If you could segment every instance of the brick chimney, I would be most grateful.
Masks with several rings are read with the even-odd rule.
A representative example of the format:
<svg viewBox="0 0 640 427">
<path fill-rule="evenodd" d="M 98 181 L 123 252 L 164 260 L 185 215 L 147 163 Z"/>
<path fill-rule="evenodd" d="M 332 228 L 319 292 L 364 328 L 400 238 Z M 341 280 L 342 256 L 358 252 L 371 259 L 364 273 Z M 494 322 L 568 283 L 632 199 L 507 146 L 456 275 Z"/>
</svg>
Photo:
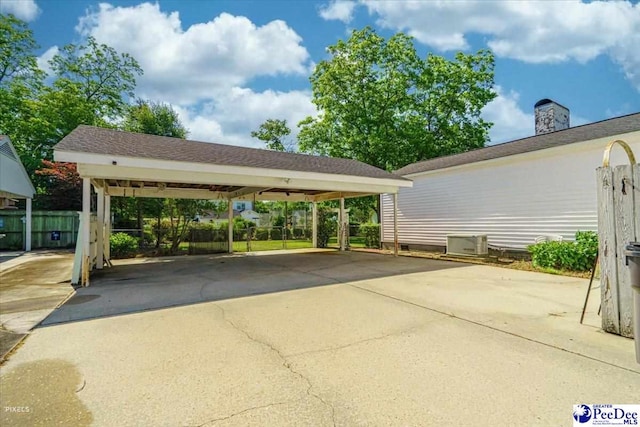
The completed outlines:
<svg viewBox="0 0 640 427">
<path fill-rule="evenodd" d="M 539 135 L 566 129 L 570 127 L 570 113 L 567 108 L 549 99 L 543 99 L 534 104 L 535 122 L 535 134 Z"/>
</svg>

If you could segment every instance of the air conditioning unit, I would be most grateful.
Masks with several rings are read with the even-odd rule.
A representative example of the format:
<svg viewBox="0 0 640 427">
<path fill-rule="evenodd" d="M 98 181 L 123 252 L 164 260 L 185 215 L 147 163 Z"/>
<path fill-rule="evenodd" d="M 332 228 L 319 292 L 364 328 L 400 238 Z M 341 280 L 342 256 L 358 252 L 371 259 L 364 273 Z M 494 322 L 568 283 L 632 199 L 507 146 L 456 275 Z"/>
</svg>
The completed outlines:
<svg viewBox="0 0 640 427">
<path fill-rule="evenodd" d="M 488 252 L 487 235 L 461 234 L 457 234 L 453 235 L 447 235 L 447 255 L 468 256 L 487 256 Z"/>
</svg>

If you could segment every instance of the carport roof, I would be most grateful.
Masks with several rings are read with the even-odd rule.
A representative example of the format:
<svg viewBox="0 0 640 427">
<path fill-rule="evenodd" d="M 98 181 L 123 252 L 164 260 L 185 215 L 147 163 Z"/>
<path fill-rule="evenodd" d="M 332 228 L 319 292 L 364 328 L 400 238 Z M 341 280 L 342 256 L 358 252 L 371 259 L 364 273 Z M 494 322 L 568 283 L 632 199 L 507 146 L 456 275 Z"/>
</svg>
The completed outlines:
<svg viewBox="0 0 640 427">
<path fill-rule="evenodd" d="M 400 187 L 408 187 L 413 184 L 410 180 L 355 160 L 282 152 L 212 143 L 192 141 L 175 138 L 127 132 L 110 129 L 80 125 L 54 147 L 54 158 L 58 161 L 78 163 L 78 173 L 84 178 L 91 178 L 95 186 L 104 188 L 107 194 L 118 196 L 212 199 L 219 198 L 270 200 L 319 201 L 342 197 L 356 197 L 369 194 L 396 193 Z"/>
<path fill-rule="evenodd" d="M 201 142 L 169 137 L 135 133 L 84 125 L 80 125 L 56 145 L 56 151 L 77 152 L 164 160 L 274 169 L 359 176 L 363 177 L 405 180 L 406 179 L 365 163 L 356 160 L 283 152 L 213 143 Z"/>
</svg>

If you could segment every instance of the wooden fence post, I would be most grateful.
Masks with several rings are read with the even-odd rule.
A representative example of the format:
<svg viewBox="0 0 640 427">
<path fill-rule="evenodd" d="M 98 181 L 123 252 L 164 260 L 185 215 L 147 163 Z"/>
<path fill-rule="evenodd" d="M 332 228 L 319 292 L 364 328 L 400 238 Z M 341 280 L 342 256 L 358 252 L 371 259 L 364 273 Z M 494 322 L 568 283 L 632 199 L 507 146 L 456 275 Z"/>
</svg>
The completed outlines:
<svg viewBox="0 0 640 427">
<path fill-rule="evenodd" d="M 602 328 L 607 332 L 616 334 L 620 333 L 618 306 L 617 265 L 616 260 L 616 243 L 613 190 L 613 174 L 611 168 L 603 167 L 597 170 L 598 229 L 599 239 L 601 294 L 602 318 Z"/>
<path fill-rule="evenodd" d="M 633 298 L 628 270 L 625 264 L 625 246 L 630 242 L 640 240 L 640 194 L 636 194 L 640 186 L 640 169 L 631 150 L 624 141 L 617 140 L 608 144 L 604 154 L 603 167 L 597 169 L 597 184 L 599 251 L 601 285 L 602 327 L 604 331 L 628 337 L 633 337 Z M 612 148 L 617 143 L 626 151 L 631 164 L 610 168 L 609 163 L 609 155 Z"/>
</svg>

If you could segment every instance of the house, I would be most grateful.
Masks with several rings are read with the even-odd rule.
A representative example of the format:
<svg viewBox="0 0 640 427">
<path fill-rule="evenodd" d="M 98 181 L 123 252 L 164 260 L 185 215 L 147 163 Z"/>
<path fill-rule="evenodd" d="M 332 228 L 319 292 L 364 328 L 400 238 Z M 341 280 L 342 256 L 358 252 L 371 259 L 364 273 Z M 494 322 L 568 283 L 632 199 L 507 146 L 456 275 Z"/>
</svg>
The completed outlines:
<svg viewBox="0 0 640 427">
<path fill-rule="evenodd" d="M 398 241 L 401 246 L 418 249 L 444 249 L 447 234 L 486 234 L 490 249 L 523 251 L 540 236 L 572 240 L 576 231 L 597 231 L 596 168 L 602 166 L 604 149 L 609 141 L 623 139 L 638 156 L 640 152 L 640 112 L 576 127 L 569 127 L 569 110 L 546 98 L 535 105 L 535 136 L 483 148 L 463 153 L 415 163 L 402 168 L 394 173 L 413 180 L 413 188 L 401 188 L 398 197 Z M 385 247 L 393 246 L 393 204 L 391 195 L 381 195 L 382 241 Z M 628 164 L 627 156 L 618 148 L 612 151 L 612 164 Z"/>
<path fill-rule="evenodd" d="M 21 162 L 19 157 L 9 138 L 0 134 L 0 210 L 5 209 L 16 209 L 15 202 L 19 199 L 26 199 L 26 213 L 24 218 L 25 230 L 24 248 L 27 252 L 31 250 L 32 206 L 32 200 L 35 194 L 35 190 L 24 167 Z M 3 233 L 4 221 L 0 216 L 0 238 L 5 237 L 5 233 Z"/>
<path fill-rule="evenodd" d="M 259 224 L 261 217 L 258 213 L 252 210 L 253 201 L 235 200 L 233 202 L 233 216 L 234 218 L 239 216 L 246 220 Z M 196 220 L 203 223 L 214 222 L 219 224 L 228 221 L 228 212 L 218 212 L 212 211 L 196 216 Z"/>
</svg>

